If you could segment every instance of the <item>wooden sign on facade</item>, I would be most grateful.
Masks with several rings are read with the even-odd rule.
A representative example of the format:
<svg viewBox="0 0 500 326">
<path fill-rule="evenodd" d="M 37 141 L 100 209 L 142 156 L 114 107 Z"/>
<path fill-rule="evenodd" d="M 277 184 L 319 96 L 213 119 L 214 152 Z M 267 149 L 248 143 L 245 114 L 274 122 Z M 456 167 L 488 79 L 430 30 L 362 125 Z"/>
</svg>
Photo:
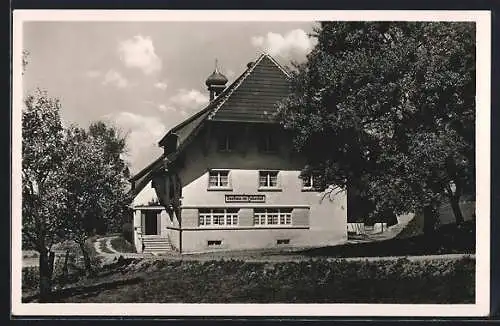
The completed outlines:
<svg viewBox="0 0 500 326">
<path fill-rule="evenodd" d="M 247 195 L 242 194 L 236 195 L 231 194 L 229 195 L 225 195 L 225 202 L 228 203 L 265 203 L 265 194 Z"/>
</svg>

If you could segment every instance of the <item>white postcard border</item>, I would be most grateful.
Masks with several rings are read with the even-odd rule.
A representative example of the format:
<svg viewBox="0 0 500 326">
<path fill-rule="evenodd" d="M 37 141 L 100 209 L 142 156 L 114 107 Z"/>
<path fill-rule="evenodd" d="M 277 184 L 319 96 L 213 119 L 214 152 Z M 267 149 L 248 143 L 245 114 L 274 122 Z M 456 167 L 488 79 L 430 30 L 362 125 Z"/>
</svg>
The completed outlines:
<svg viewBox="0 0 500 326">
<path fill-rule="evenodd" d="M 487 11 L 314 11 L 255 11 L 214 10 L 208 11 L 140 10 L 136 11 L 122 10 L 15 10 L 13 20 L 13 70 L 12 151 L 12 214 L 11 218 L 12 252 L 11 258 L 12 314 L 20 316 L 52 315 L 65 316 L 132 316 L 136 315 L 165 316 L 432 316 L 485 316 L 489 315 L 490 293 L 490 143 L 491 17 L 491 12 Z M 477 165 L 476 196 L 476 303 L 452 305 L 390 304 L 43 304 L 21 303 L 21 275 L 22 263 L 21 240 L 21 110 L 23 106 L 22 75 L 23 23 L 29 21 L 106 21 L 113 22 L 152 21 L 275 21 L 319 21 L 322 20 L 357 21 L 476 21 L 477 53 L 477 64 L 476 149 Z"/>
</svg>

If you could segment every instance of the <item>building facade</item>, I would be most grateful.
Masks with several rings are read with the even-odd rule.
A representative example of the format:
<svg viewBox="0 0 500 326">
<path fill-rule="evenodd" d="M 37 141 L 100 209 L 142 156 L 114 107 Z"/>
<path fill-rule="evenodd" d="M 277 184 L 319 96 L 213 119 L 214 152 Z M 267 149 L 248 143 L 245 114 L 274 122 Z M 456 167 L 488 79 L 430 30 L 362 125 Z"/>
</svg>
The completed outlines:
<svg viewBox="0 0 500 326">
<path fill-rule="evenodd" d="M 347 240 L 347 200 L 345 192 L 321 191 L 314 186 L 314 176 L 300 176 L 307 161 L 293 150 L 292 137 L 274 121 L 276 103 L 289 93 L 289 75 L 271 56 L 263 54 L 254 62 L 248 64 L 247 68 L 232 84 L 226 87 L 227 79 L 216 70 L 206 81 L 211 100 L 207 107 L 169 131 L 159 143 L 164 149 L 163 155 L 131 179 L 132 188 L 136 195 L 133 205 L 136 249 L 140 252 L 170 250 L 186 253 L 220 250 L 254 249 L 284 247 L 306 247 L 336 244 Z"/>
</svg>

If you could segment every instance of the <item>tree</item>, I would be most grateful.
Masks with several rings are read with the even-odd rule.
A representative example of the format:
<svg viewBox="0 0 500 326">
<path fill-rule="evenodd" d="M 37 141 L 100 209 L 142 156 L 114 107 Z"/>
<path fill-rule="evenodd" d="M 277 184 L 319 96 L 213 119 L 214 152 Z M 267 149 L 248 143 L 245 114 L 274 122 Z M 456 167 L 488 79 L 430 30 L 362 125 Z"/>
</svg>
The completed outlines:
<svg viewBox="0 0 500 326">
<path fill-rule="evenodd" d="M 66 193 L 61 181 L 63 176 L 62 170 L 65 154 L 63 138 L 64 134 L 59 114 L 60 104 L 57 99 L 49 97 L 46 92 L 38 89 L 26 97 L 22 118 L 22 228 L 23 246 L 39 251 L 40 295 L 40 301 L 45 301 L 50 297 L 54 254 L 51 250 L 53 244 L 58 241 L 63 227 L 64 200 Z"/>
<path fill-rule="evenodd" d="M 473 183 L 474 165 L 475 54 L 474 25 L 469 23 L 357 22 L 325 22 L 315 32 L 318 42 L 305 63 L 297 65 L 292 77 L 292 94 L 279 105 L 279 117 L 284 127 L 293 131 L 295 147 L 309 159 L 308 167 L 320 174 L 323 188 L 332 183 L 342 188 L 354 187 L 362 198 L 372 203 L 373 208 L 370 218 L 378 217 L 384 212 L 406 213 L 424 208 L 429 223 L 435 220 L 437 207 L 445 195 L 455 207 L 457 222 L 462 222 L 458 201 L 464 185 Z"/>
<path fill-rule="evenodd" d="M 122 180 L 121 187 L 125 184 L 128 186 L 128 179 L 131 177 L 128 165 L 123 159 L 124 154 L 126 153 L 127 147 L 126 141 L 127 136 L 124 134 L 115 126 L 107 124 L 102 121 L 96 121 L 98 122 L 91 123 L 88 129 L 90 136 L 103 140 L 105 160 L 113 162 L 115 171 L 121 176 Z M 112 210 L 109 215 L 116 218 L 106 220 L 106 223 L 100 223 L 106 231 L 121 232 L 124 217 L 127 213 L 129 205 L 132 199 L 126 194 L 129 194 L 123 190 L 114 192 L 116 205 L 113 205 Z"/>
<path fill-rule="evenodd" d="M 75 241 L 79 246 L 83 254 L 86 269 L 89 275 L 94 274 L 89 254 L 86 245 L 88 238 L 94 235 L 97 227 L 114 225 L 118 219 L 116 214 L 121 214 L 126 207 L 127 201 L 126 189 L 127 181 L 125 176 L 126 166 L 118 156 L 125 146 L 124 139 L 117 138 L 114 129 L 100 123 L 91 125 L 90 132 L 74 126 L 67 129 L 66 138 L 66 147 L 69 152 L 64 164 L 65 175 L 64 184 L 66 191 L 66 236 Z"/>
</svg>

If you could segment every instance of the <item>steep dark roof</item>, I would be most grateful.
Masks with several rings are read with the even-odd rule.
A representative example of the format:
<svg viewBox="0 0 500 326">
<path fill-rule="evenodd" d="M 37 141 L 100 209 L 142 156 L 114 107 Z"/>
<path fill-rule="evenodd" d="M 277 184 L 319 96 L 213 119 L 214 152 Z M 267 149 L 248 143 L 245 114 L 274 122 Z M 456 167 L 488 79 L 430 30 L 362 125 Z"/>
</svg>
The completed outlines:
<svg viewBox="0 0 500 326">
<path fill-rule="evenodd" d="M 288 95 L 290 90 L 289 75 L 275 60 L 268 55 L 264 54 L 248 69 L 248 73 L 232 91 L 227 100 L 222 102 L 209 116 L 209 120 L 220 121 L 259 122 L 274 122 L 274 114 L 277 112 L 276 103 L 284 98 Z"/>
<path fill-rule="evenodd" d="M 175 134 L 178 138 L 177 151 L 166 156 L 161 156 L 130 179 L 135 185 L 132 192 L 136 194 L 150 181 L 153 171 L 162 166 L 164 167 L 169 163 L 174 161 L 200 129 L 204 122 L 208 120 L 219 121 L 251 122 L 266 123 L 273 122 L 273 116 L 276 111 L 276 103 L 287 96 L 289 92 L 289 75 L 283 67 L 267 54 L 262 54 L 253 65 L 248 66 L 244 72 L 216 98 L 203 109 L 174 127 L 158 142 L 161 147 L 169 135 Z"/>
<path fill-rule="evenodd" d="M 212 101 L 203 109 L 193 115 L 180 123 L 174 127 L 159 141 L 159 145 L 162 146 L 169 135 L 174 134 L 179 137 L 179 145 L 183 143 L 184 139 L 186 139 L 201 123 L 207 119 L 208 115 L 212 112 L 228 98 L 235 88 L 239 86 L 241 82 L 247 75 L 250 69 L 247 69 L 230 85 L 217 97 Z"/>
</svg>

